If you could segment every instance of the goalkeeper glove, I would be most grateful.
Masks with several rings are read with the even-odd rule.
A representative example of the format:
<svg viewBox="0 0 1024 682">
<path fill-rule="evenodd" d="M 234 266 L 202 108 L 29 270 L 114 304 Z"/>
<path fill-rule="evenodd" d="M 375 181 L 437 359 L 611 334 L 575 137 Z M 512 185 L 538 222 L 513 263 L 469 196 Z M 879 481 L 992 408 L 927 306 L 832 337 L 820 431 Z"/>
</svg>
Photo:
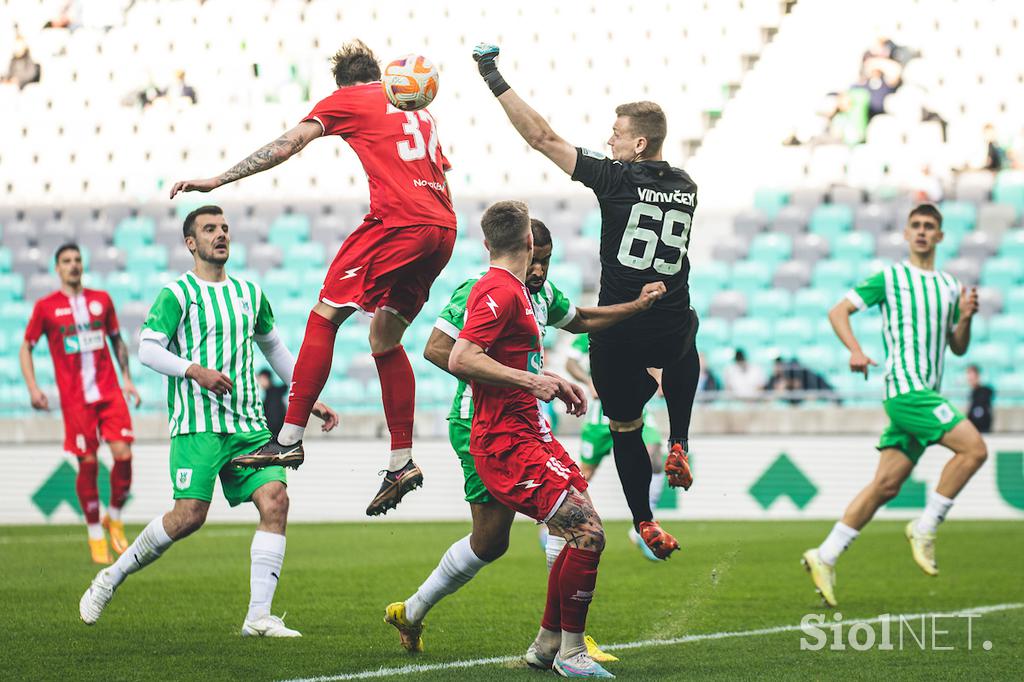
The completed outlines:
<svg viewBox="0 0 1024 682">
<path fill-rule="evenodd" d="M 480 43 L 473 49 L 473 59 L 477 62 L 480 73 L 496 98 L 511 88 L 501 75 L 497 68 L 496 60 L 500 52 L 500 48 L 496 45 L 484 43 Z"/>
</svg>

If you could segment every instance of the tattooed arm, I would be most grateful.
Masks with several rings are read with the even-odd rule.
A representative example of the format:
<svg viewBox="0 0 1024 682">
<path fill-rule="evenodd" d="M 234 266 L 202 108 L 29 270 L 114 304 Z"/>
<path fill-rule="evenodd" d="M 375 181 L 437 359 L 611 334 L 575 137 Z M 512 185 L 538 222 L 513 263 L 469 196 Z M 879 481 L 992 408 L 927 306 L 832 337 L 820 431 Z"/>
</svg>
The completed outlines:
<svg viewBox="0 0 1024 682">
<path fill-rule="evenodd" d="M 137 408 L 141 403 L 141 397 L 133 383 L 130 373 L 129 354 L 127 346 L 119 332 L 110 335 L 110 341 L 114 349 L 116 358 L 122 374 L 121 388 L 127 400 L 130 400 Z"/>
<path fill-rule="evenodd" d="M 174 198 L 177 193 L 191 191 L 208 192 L 223 185 L 276 166 L 302 150 L 308 143 L 322 134 L 322 126 L 314 121 L 304 121 L 299 124 L 276 139 L 260 148 L 219 176 L 213 178 L 179 181 L 174 184 L 170 193 L 170 198 Z"/>
</svg>

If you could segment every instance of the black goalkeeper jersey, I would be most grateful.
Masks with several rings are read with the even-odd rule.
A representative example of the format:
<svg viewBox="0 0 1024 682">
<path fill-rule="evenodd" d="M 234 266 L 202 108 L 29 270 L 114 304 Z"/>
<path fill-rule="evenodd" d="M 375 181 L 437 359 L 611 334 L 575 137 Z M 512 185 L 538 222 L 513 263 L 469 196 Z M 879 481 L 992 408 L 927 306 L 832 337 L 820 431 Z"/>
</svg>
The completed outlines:
<svg viewBox="0 0 1024 682">
<path fill-rule="evenodd" d="M 646 283 L 664 281 L 667 293 L 649 309 L 599 333 L 601 337 L 611 340 L 632 340 L 686 333 L 696 320 L 690 311 L 688 286 L 689 262 L 687 255 L 691 224 L 697 201 L 697 187 L 688 174 L 662 161 L 618 162 L 581 148 L 577 148 L 577 162 L 572 178 L 592 189 L 598 198 L 602 219 L 600 250 L 601 269 L 599 305 L 610 305 L 635 300 Z"/>
</svg>

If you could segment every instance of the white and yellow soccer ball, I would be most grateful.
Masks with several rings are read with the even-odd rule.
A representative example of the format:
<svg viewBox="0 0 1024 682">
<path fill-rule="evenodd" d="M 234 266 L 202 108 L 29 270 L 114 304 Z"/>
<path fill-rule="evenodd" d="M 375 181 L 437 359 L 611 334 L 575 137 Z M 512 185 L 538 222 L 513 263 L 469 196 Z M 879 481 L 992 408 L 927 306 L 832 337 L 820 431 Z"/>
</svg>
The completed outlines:
<svg viewBox="0 0 1024 682">
<path fill-rule="evenodd" d="M 390 103 L 395 107 L 404 111 L 413 111 L 425 108 L 432 102 L 437 93 L 439 82 L 438 71 L 432 62 L 420 55 L 410 54 L 389 63 L 385 68 L 382 78 L 383 89 Z"/>
</svg>

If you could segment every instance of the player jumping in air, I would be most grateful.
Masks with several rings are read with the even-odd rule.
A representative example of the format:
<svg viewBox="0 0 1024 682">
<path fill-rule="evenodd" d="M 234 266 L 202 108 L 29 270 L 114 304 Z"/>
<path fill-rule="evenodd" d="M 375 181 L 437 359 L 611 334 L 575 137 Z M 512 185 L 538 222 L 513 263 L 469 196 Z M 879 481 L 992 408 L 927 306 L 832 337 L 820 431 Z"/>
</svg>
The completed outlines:
<svg viewBox="0 0 1024 682">
<path fill-rule="evenodd" d="M 693 481 L 687 457 L 689 424 L 700 371 L 695 339 L 699 320 L 689 304 L 687 251 L 692 220 L 697 201 L 697 188 L 688 175 L 662 160 L 661 150 L 667 129 L 665 115 L 657 104 L 645 101 L 618 106 L 610 140 L 613 159 L 569 144 L 555 133 L 545 119 L 521 99 L 498 72 L 496 61 L 500 49 L 494 45 L 478 45 L 473 54 L 480 72 L 517 131 L 534 148 L 552 160 L 562 170 L 596 192 L 602 215 L 600 258 L 602 264 L 599 306 L 634 300 L 647 282 L 664 281 L 668 291 L 651 309 L 609 329 L 591 335 L 591 367 L 593 382 L 609 420 L 617 471 L 638 533 L 656 556 L 666 559 L 679 545 L 654 519 L 648 498 L 653 468 L 642 438 L 644 408 L 659 386 L 647 368 L 662 368 L 662 386 L 669 414 L 669 453 L 665 467 L 669 485 L 688 489 Z"/>
<path fill-rule="evenodd" d="M 488 492 L 475 468 L 470 446 L 473 417 L 473 394 L 468 384 L 461 379 L 448 416 L 450 442 L 462 465 L 465 495 L 472 513 L 472 533 L 451 546 L 428 578 L 409 599 L 387 606 L 385 620 L 399 629 L 402 646 L 411 652 L 423 651 L 422 622 L 428 611 L 442 599 L 467 583 L 485 566 L 501 557 L 508 548 L 510 531 L 515 512 L 497 500 Z M 605 328 L 650 307 L 664 291 L 664 285 L 658 282 L 647 285 L 637 299 L 629 303 L 600 307 L 576 307 L 547 277 L 553 246 L 550 232 L 540 220 L 530 219 L 534 252 L 525 280 L 542 340 L 548 327 L 560 328 L 571 333 L 584 333 Z M 456 288 L 449 302 L 441 312 L 425 348 L 424 357 L 447 372 L 451 352 L 466 321 L 467 301 L 479 277 L 472 277 Z M 565 545 L 565 539 L 559 534 L 549 534 L 545 547 L 549 571 Z M 597 660 L 615 660 L 597 649 L 592 638 L 586 638 L 589 653 Z M 543 434 L 550 434 L 546 421 L 540 427 Z"/>
<path fill-rule="evenodd" d="M 302 438 L 309 415 L 329 376 L 338 326 L 357 310 L 372 317 L 368 341 L 379 373 L 385 415 L 391 436 L 391 450 L 380 489 L 367 508 L 367 515 L 379 515 L 396 506 L 405 494 L 423 483 L 422 471 L 412 462 L 412 436 L 415 400 L 415 376 L 400 340 L 427 299 L 431 284 L 449 260 L 455 240 L 456 219 L 444 173 L 450 166 L 441 149 L 434 121 L 426 110 L 403 112 L 390 105 L 382 89 L 380 64 L 367 46 L 358 40 L 345 45 L 333 58 L 336 91 L 318 103 L 298 125 L 215 178 L 177 182 L 171 190 L 172 197 L 180 191 L 208 191 L 282 163 L 318 137 L 340 135 L 356 153 L 369 179 L 370 210 L 362 225 L 347 238 L 333 260 L 309 319 L 296 364 L 285 422 L 277 438 L 255 452 L 238 458 L 236 464 L 253 467 L 276 465 L 299 467 L 304 457 Z"/>
<path fill-rule="evenodd" d="M 589 334 L 581 334 L 573 341 L 565 367 L 571 377 L 586 384 L 590 390 L 591 401 L 581 435 L 580 468 L 585 479 L 589 482 L 604 459 L 612 450 L 613 444 L 609 425 L 610 421 L 604 413 L 589 371 Z M 656 508 L 662 494 L 665 479 L 664 466 L 661 444 L 662 436 L 652 418 L 645 410 L 643 414 L 644 423 L 642 437 L 652 464 L 652 478 L 649 490 L 649 503 L 652 510 Z M 659 558 L 654 554 L 634 528 L 629 528 L 629 539 L 639 547 L 647 558 L 655 561 Z M 653 369 L 652 374 L 658 381 L 661 372 Z"/>
<path fill-rule="evenodd" d="M 912 209 L 903 234 L 909 244 L 908 260 L 883 270 L 855 287 L 828 314 L 836 334 L 850 351 L 849 369 L 867 377 L 869 367 L 878 364 L 863 352 L 852 330 L 849 315 L 875 305 L 881 306 L 883 339 L 886 351 L 884 409 L 891 422 L 879 440 L 880 459 L 874 480 L 857 495 L 821 545 L 804 553 L 803 562 L 825 603 L 835 607 L 835 563 L 882 505 L 896 496 L 926 448 L 938 442 L 953 452 L 921 516 L 907 524 L 905 531 L 915 563 L 928 575 L 938 575 L 934 548 L 937 528 L 950 511 L 955 498 L 987 458 L 987 448 L 979 432 L 955 405 L 939 394 L 947 345 L 957 355 L 965 354 L 970 343 L 971 321 L 978 308 L 977 290 L 963 288 L 956 278 L 935 268 L 936 247 L 943 239 L 941 212 L 928 203 Z"/>
<path fill-rule="evenodd" d="M 55 255 L 56 270 L 61 283 L 60 289 L 36 302 L 20 350 L 20 363 L 33 408 L 49 410 L 48 399 L 38 386 L 31 351 L 42 335 L 46 335 L 54 366 L 65 430 L 64 451 L 78 459 L 76 491 L 87 526 L 92 561 L 108 565 L 111 560 L 104 528 L 110 533 L 110 546 L 120 555 L 128 546 L 120 511 L 129 494 L 132 475 L 132 425 L 125 396 L 129 397 L 137 408 L 142 401 L 130 377 L 128 350 L 122 338 L 112 300 L 106 292 L 82 287 L 83 263 L 78 245 L 68 243 L 59 247 Z M 97 480 L 99 436 L 109 445 L 113 461 L 110 477 L 110 502 L 101 523 Z M 123 376 L 120 387 L 107 344 L 108 339 L 113 347 Z"/>
<path fill-rule="evenodd" d="M 223 493 L 232 507 L 251 500 L 259 511 L 260 521 L 251 545 L 251 597 L 241 632 L 243 636 L 296 637 L 301 635 L 269 612 L 283 564 L 286 543 L 285 532 L 289 503 L 284 469 L 276 466 L 254 471 L 231 465 L 231 458 L 254 449 L 270 439 L 254 369 L 253 339 L 279 377 L 286 383 L 292 378 L 294 359 L 277 334 L 270 304 L 257 284 L 226 275 L 225 268 L 230 249 L 230 230 L 220 207 L 206 205 L 188 214 L 183 225 L 184 242 L 195 258 L 195 267 L 162 289 L 152 307 L 142 329 L 139 359 L 148 367 L 168 377 L 168 408 L 171 439 L 170 470 L 175 504 L 171 511 L 151 521 L 117 562 L 99 572 L 80 601 L 80 616 L 87 625 L 95 623 L 125 578 L 157 560 L 175 542 L 198 530 L 204 524 L 218 477 Z M 324 421 L 322 428 L 327 432 L 337 424 L 337 414 L 319 402 L 312 411 Z"/>
</svg>

